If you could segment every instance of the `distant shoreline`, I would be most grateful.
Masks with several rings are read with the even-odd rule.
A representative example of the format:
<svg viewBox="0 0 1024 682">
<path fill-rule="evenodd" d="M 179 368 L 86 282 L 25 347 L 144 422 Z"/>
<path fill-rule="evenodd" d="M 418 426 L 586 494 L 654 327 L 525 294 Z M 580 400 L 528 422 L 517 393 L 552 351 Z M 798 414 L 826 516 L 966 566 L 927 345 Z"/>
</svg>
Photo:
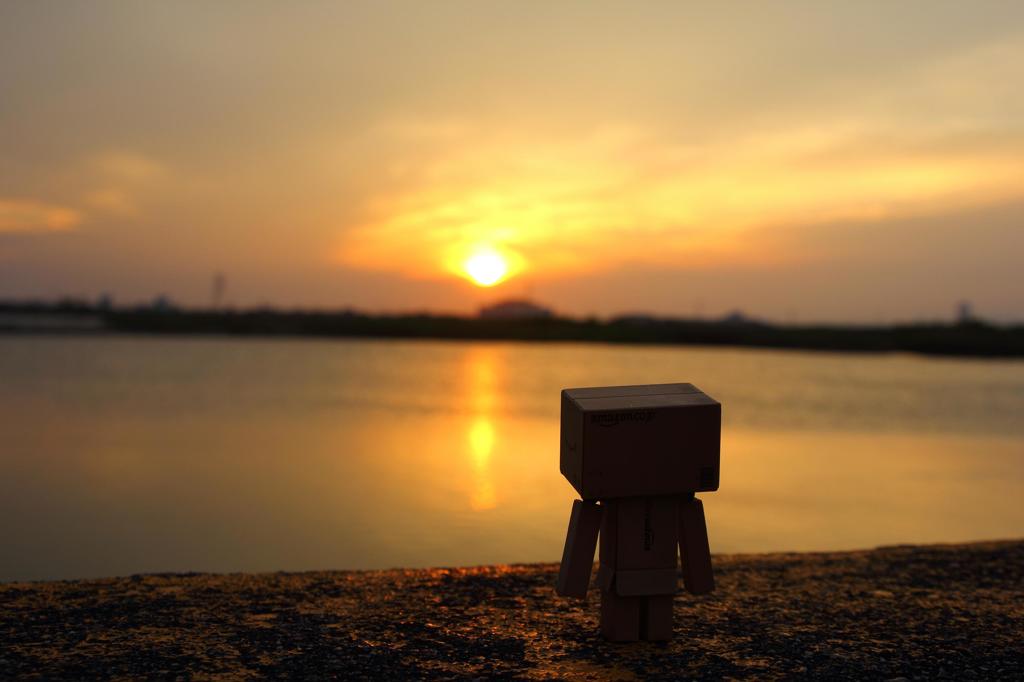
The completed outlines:
<svg viewBox="0 0 1024 682">
<path fill-rule="evenodd" d="M 760 348 L 786 350 L 874 353 L 905 352 L 931 356 L 990 358 L 1024 358 L 1024 325 L 1002 326 L 976 321 L 955 324 L 919 323 L 878 326 L 809 325 L 780 325 L 746 319 L 708 320 L 662 318 L 633 316 L 604 320 L 549 317 L 526 319 L 489 319 L 430 314 L 376 315 L 353 311 L 317 312 L 262 310 L 219 311 L 182 309 L 123 308 L 105 309 L 78 305 L 0 304 L 0 334 L 37 333 L 68 334 L 114 333 L 176 335 L 211 335 L 241 337 L 284 337 L 526 341 L 531 342 L 588 342 L 643 345 L 687 345 Z"/>
</svg>

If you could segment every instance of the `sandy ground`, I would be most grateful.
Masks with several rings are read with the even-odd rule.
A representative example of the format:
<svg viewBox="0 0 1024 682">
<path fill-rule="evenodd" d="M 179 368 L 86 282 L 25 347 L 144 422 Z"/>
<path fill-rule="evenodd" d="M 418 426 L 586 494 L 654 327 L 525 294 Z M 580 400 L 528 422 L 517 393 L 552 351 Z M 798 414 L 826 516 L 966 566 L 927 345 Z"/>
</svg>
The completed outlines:
<svg viewBox="0 0 1024 682">
<path fill-rule="evenodd" d="M 820 677 L 870 679 L 1024 679 L 1024 541 L 961 545 L 885 548 L 863 552 L 715 556 L 718 590 L 706 598 L 677 594 L 675 640 L 669 644 L 608 644 L 597 636 L 596 593 L 588 604 L 555 597 L 555 564 L 450 569 L 215 575 L 147 575 L 113 579 L 0 585 L 0 675 L 50 678 L 143 677 L 195 679 L 265 677 L 385 679 L 474 677 L 631 679 Z"/>
</svg>

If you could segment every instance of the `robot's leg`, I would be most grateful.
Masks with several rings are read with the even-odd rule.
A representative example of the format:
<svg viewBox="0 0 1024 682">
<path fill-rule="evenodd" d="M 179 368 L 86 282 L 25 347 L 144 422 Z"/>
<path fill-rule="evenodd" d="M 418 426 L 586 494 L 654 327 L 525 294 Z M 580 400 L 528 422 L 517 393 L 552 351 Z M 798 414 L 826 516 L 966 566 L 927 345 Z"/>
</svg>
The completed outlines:
<svg viewBox="0 0 1024 682">
<path fill-rule="evenodd" d="M 637 641 L 640 637 L 640 610 L 642 597 L 625 597 L 615 594 L 614 589 L 602 589 L 601 594 L 601 630 L 604 637 L 611 641 Z"/>
<path fill-rule="evenodd" d="M 641 605 L 641 639 L 653 641 L 666 641 L 672 639 L 673 621 L 673 595 L 654 595 L 643 598 L 645 603 Z"/>
<path fill-rule="evenodd" d="M 680 503 L 679 539 L 684 585 L 691 594 L 705 594 L 714 590 L 714 580 L 710 556 L 708 537 L 702 503 L 699 499 L 694 498 Z"/>
</svg>

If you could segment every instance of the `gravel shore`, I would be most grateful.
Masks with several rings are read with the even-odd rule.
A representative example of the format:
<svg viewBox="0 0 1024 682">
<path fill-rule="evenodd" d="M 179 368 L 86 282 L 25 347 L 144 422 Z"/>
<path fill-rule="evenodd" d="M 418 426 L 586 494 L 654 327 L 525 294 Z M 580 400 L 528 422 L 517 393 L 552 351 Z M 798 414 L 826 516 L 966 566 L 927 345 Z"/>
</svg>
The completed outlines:
<svg viewBox="0 0 1024 682">
<path fill-rule="evenodd" d="M 587 604 L 554 596 L 555 564 L 446 569 L 215 575 L 203 574 L 144 575 L 100 580 L 0 584 L 0 677 L 81 678 L 103 677 L 189 679 L 269 677 L 400 679 L 487 677 L 545 679 L 560 677 L 601 679 L 776 678 L 799 676 L 848 679 L 1024 678 L 1024 541 L 891 547 L 859 552 L 714 556 L 719 589 L 711 596 L 695 598 L 680 592 L 675 599 L 675 638 L 671 643 L 608 644 L 597 633 L 597 596 Z"/>
</svg>

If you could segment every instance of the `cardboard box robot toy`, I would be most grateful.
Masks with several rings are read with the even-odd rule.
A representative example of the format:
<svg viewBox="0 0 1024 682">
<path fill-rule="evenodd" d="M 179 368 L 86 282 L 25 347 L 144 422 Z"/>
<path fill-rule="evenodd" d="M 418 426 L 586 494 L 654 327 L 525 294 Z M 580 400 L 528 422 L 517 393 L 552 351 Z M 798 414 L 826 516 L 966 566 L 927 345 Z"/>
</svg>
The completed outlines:
<svg viewBox="0 0 1024 682">
<path fill-rule="evenodd" d="M 677 590 L 677 546 L 681 557 L 684 587 L 692 594 L 705 594 L 715 589 L 703 506 L 693 493 L 719 489 L 721 405 L 691 384 L 674 384 L 568 389 L 562 390 L 560 470 L 583 499 L 574 501 L 557 584 L 558 595 L 586 598 L 598 536 L 600 540 L 598 583 L 601 595 L 600 619 L 603 636 L 612 641 L 667 640 L 672 636 L 673 596 Z"/>
</svg>

